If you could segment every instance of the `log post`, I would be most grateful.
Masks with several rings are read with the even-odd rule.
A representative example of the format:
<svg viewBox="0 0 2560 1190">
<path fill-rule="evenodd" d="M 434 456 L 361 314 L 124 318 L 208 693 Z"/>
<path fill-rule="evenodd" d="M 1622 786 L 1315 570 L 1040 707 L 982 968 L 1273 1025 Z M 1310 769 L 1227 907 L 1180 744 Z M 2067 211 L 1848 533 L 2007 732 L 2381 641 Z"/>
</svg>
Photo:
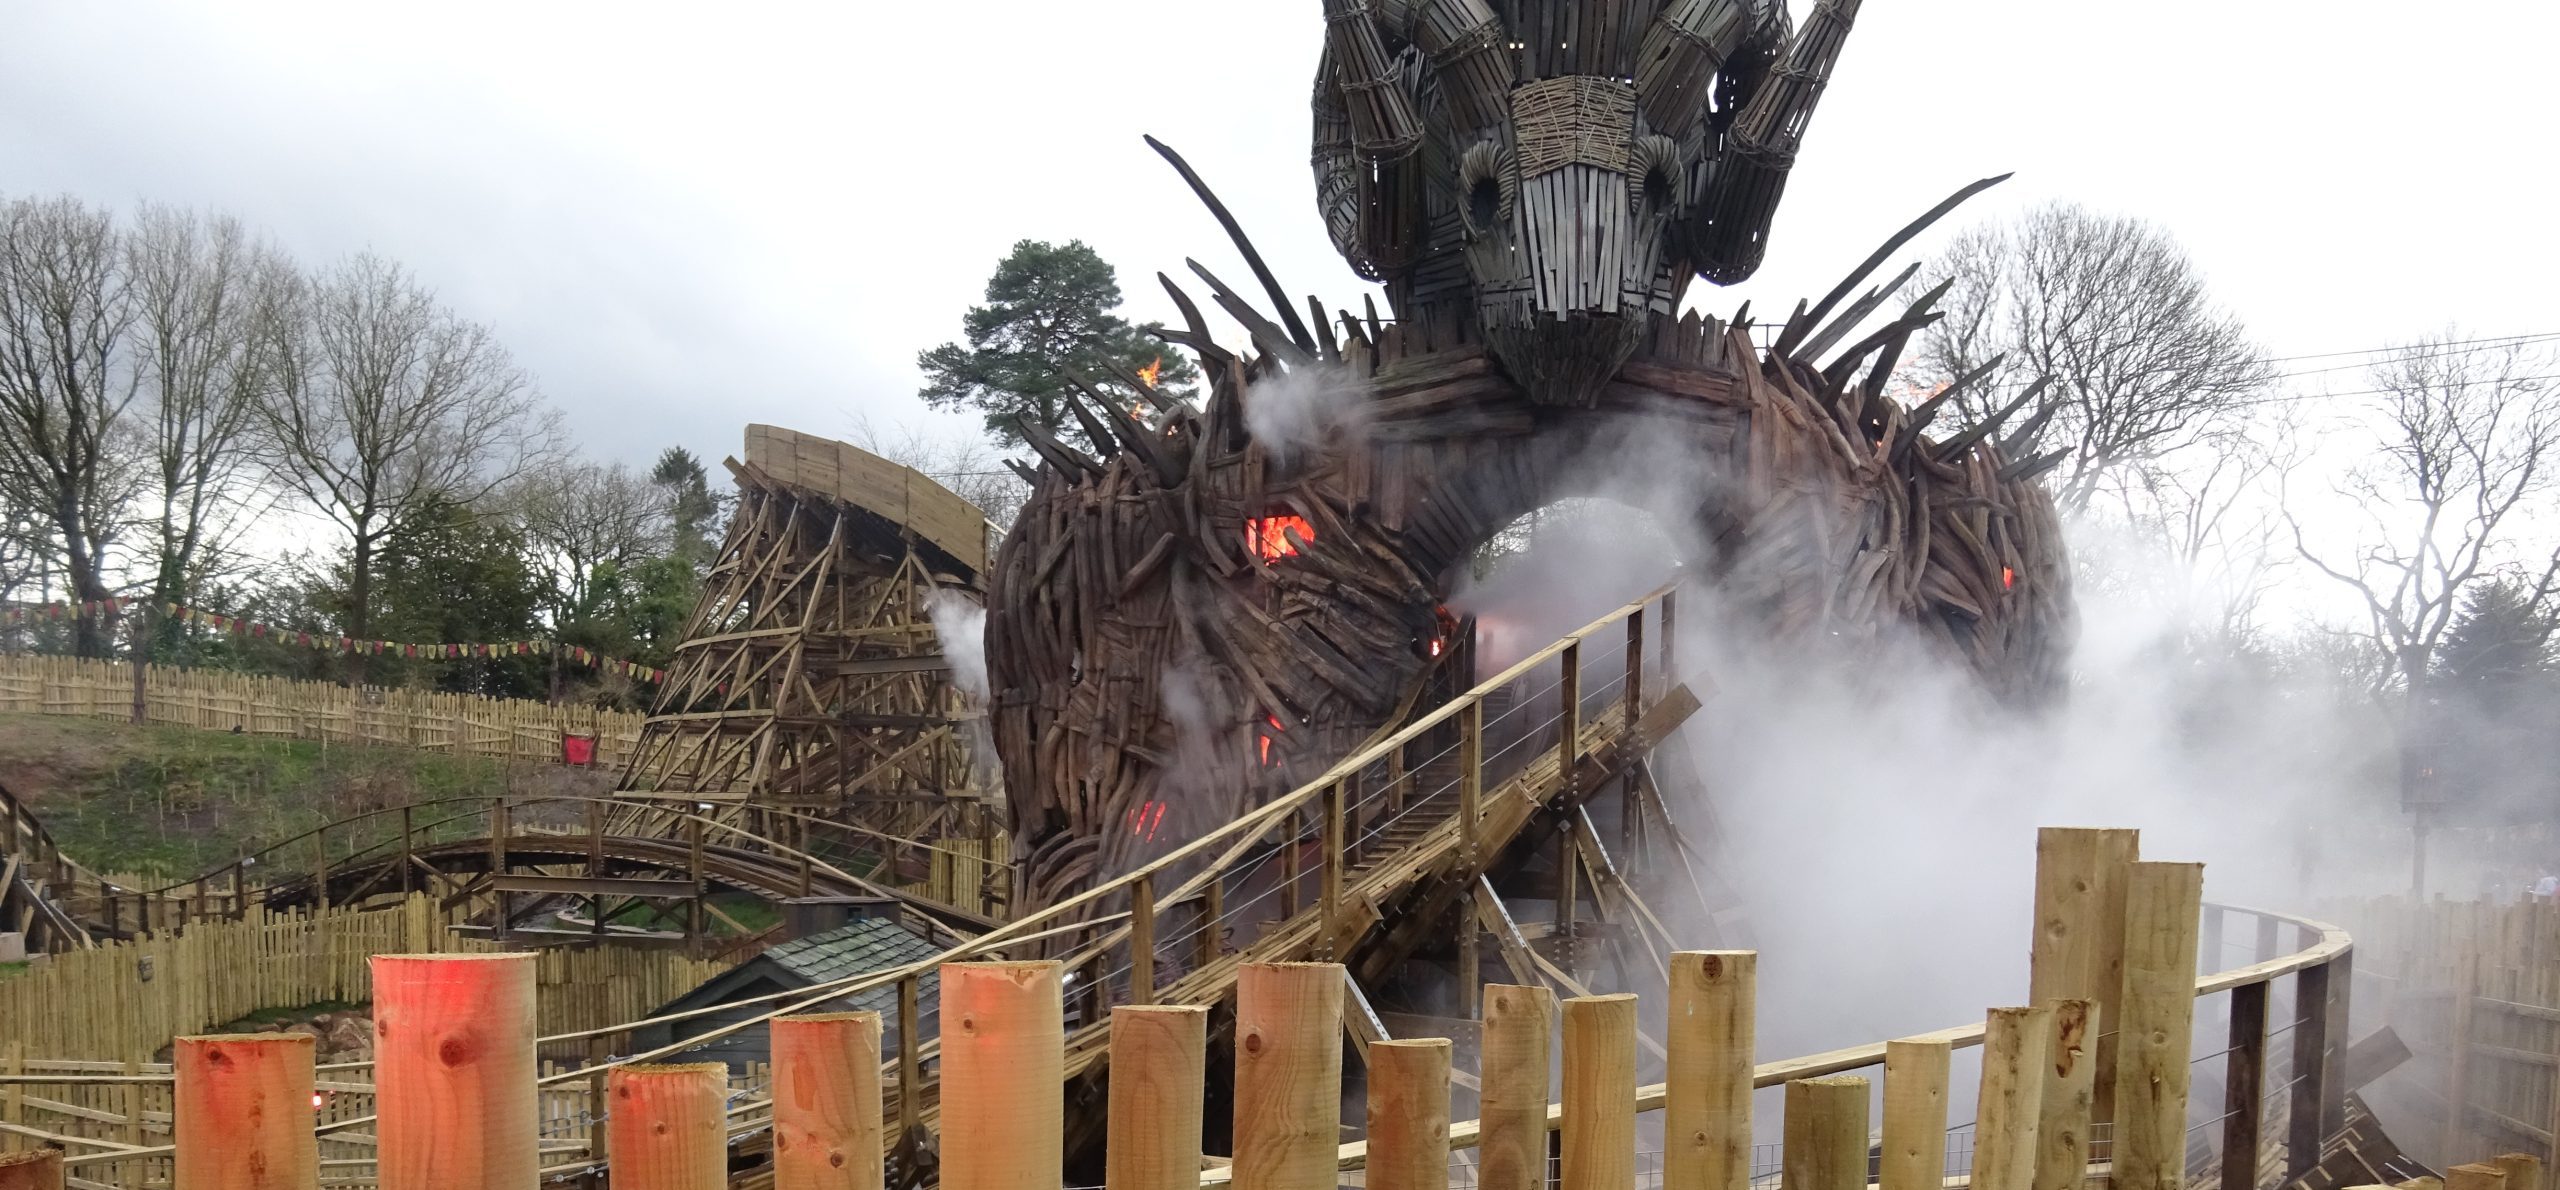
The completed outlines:
<svg viewBox="0 0 2560 1190">
<path fill-rule="evenodd" d="M 2295 975 L 2295 1018 L 2292 1037 L 2292 1075 L 2288 1109 L 2287 1182 L 2305 1175 L 2318 1163 L 2323 1136 L 2322 1111 L 2328 1081 L 2336 1076 L 2331 1068 L 2329 1038 L 2330 967 L 2323 965 L 2303 969 Z"/>
<path fill-rule="evenodd" d="M 1342 903 L 1346 857 L 1344 828 L 1345 790 L 1342 781 L 1327 784 L 1321 795 L 1321 847 L 1319 937 L 1315 948 L 1318 955 L 1328 961 L 1334 958 L 1342 919 Z"/>
<path fill-rule="evenodd" d="M 1480 1166 L 1477 1179 L 1482 1190 L 1543 1190 L 1547 1185 L 1547 1110 L 1550 1079 L 1550 1047 L 1556 1012 L 1554 996 L 1544 987 L 1496 984 L 1485 987 L 1480 1049 Z"/>
<path fill-rule="evenodd" d="M 1334 1185 L 1338 1176 L 1344 968 L 1332 963 L 1247 964 L 1239 974 L 1235 1029 L 1233 1186 L 1238 1190 L 1297 1190 Z"/>
<path fill-rule="evenodd" d="M 1562 1004 L 1563 1080 L 1560 1190 L 1628 1190 L 1634 1184 L 1635 1048 L 1637 998 L 1632 993 L 1569 998 Z"/>
<path fill-rule="evenodd" d="M 614 1126 L 610 1131 L 608 1169 L 613 1190 L 725 1190 L 727 1185 L 726 1122 L 726 1066 L 721 1063 L 621 1066 L 611 1070 L 607 1079 Z"/>
<path fill-rule="evenodd" d="M 2126 881 L 2138 854 L 2139 832 L 2131 829 L 2045 828 L 2038 831 L 2034 934 L 2031 941 L 2028 1004 L 2075 998 L 2092 1001 L 2098 1026 L 2091 1097 L 2087 1117 L 2072 1117 L 2068 1103 L 2044 1103 L 2038 1127 L 2086 1137 L 2089 1123 L 2112 1121 L 2123 965 Z M 2075 1186 L 2081 1175 L 2076 1169 L 2068 1176 Z M 2038 1183 L 2047 1190 L 2058 1183 Z"/>
<path fill-rule="evenodd" d="M 2036 1134 L 2033 1180 L 2034 1190 L 2077 1190 L 2085 1183 L 2089 1154 L 2089 1127 L 2095 1082 L 2095 1043 L 2104 1023 L 2098 1018 L 2101 1011 L 2090 998 L 2069 998 L 2045 1002 L 2037 1007 L 2048 1010 L 2050 1022 Z"/>
<path fill-rule="evenodd" d="M 320 912 L 326 913 L 331 905 L 329 894 L 330 863 L 327 845 L 327 827 L 324 823 L 314 831 L 315 846 L 314 889 L 316 906 Z"/>
<path fill-rule="evenodd" d="M 587 875 L 590 880 L 601 880 L 605 872 L 605 803 L 600 800 L 591 800 L 585 805 L 588 831 L 588 852 Z M 600 891 L 590 899 L 591 933 L 600 936 L 607 932 L 607 899 Z"/>
<path fill-rule="evenodd" d="M 707 885 L 705 881 L 703 823 L 698 813 L 688 810 L 686 818 L 687 871 L 690 882 L 687 940 L 698 943 L 706 928 Z"/>
<path fill-rule="evenodd" d="M 1223 877 L 1215 875 L 1208 877 L 1202 892 L 1200 905 L 1201 923 L 1197 945 L 1196 965 L 1205 967 L 1215 961 L 1221 952 L 1220 934 L 1223 928 Z"/>
<path fill-rule="evenodd" d="M 511 894 L 497 890 L 496 883 L 507 874 L 509 821 L 508 808 L 502 793 L 493 799 L 488 818 L 489 838 L 489 873 L 493 886 L 492 897 L 494 908 L 493 937 L 502 941 L 510 935 Z"/>
<path fill-rule="evenodd" d="M 1879 1190 L 1942 1190 L 1945 1178 L 1949 1072 L 1951 1044 L 1946 1041 L 1931 1039 L 1889 1040 L 1886 1050 Z"/>
<path fill-rule="evenodd" d="M 880 1013 L 863 1011 L 780 1017 L 772 1022 L 774 1190 L 882 1190 L 884 1182 L 882 1122 Z"/>
<path fill-rule="evenodd" d="M 1867 1156 L 1869 1084 L 1863 1077 L 1836 1075 L 1792 1081 L 1786 1084 L 1783 1129 L 1781 1190 L 1864 1190 L 1867 1184 Z"/>
<path fill-rule="evenodd" d="M 1471 880 L 1481 864 L 1480 850 L 1483 741 L 1483 709 L 1481 701 L 1469 700 L 1460 713 L 1458 804 L 1460 872 Z M 1482 930 L 1471 908 L 1463 904 L 1458 908 L 1460 1016 L 1469 1019 L 1482 1018 L 1481 949 Z"/>
<path fill-rule="evenodd" d="M 2269 985 L 2262 982 L 2235 987 L 2231 994 L 2228 1053 L 2226 1061 L 2220 1190 L 2256 1190 L 2262 1135 L 2263 1095 Z"/>
<path fill-rule="evenodd" d="M 413 894 L 416 890 L 414 882 L 414 849 L 413 808 L 405 803 L 400 809 L 401 829 L 401 890 L 404 897 Z M 238 869 L 235 864 L 235 889 Z"/>
<path fill-rule="evenodd" d="M 942 1147 L 941 1184 L 944 1190 L 1059 1190 L 1063 1174 L 1063 1006 L 1060 964 L 1054 961 L 949 963 L 940 968 L 940 1132 L 966 1142 Z"/>
<path fill-rule="evenodd" d="M 1556 751 L 1558 765 L 1558 792 L 1553 800 L 1560 805 L 1574 805 L 1577 793 L 1575 777 L 1579 752 L 1580 709 L 1580 643 L 1576 641 L 1565 644 L 1560 657 L 1558 739 Z"/>
<path fill-rule="evenodd" d="M 532 1190 L 538 1183 L 536 1138 L 535 955 L 526 953 L 417 956 L 378 955 L 371 958 L 376 1076 L 378 1179 L 381 1190 L 436 1190 L 466 1185 L 497 1190 Z"/>
<path fill-rule="evenodd" d="M 181 1037 L 173 1045 L 174 1184 L 194 1190 L 317 1190 L 319 1154 L 312 1121 L 315 1041 L 308 1034 L 271 1034 Z"/>
<path fill-rule="evenodd" d="M 919 978 L 910 974 L 898 982 L 898 1028 L 899 1144 L 906 1144 L 920 1122 L 921 1103 Z"/>
<path fill-rule="evenodd" d="M 1368 1047 L 1367 1159 L 1366 1190 L 1447 1190 L 1450 1184 L 1449 1160 L 1451 1042 L 1447 1039 L 1379 1040 Z M 1196 1173 L 1185 1184 L 1161 1190 L 1190 1190 L 1197 1182 Z"/>
<path fill-rule="evenodd" d="M 1626 671 L 1623 694 L 1624 729 L 1628 738 L 1632 739 L 1641 716 L 1644 698 L 1644 610 L 1638 607 L 1627 619 Z"/>
<path fill-rule="evenodd" d="M 1138 1005 L 1152 1004 L 1154 989 L 1155 910 L 1152 874 L 1141 872 L 1134 880 L 1130 888 L 1131 918 L 1128 1003 Z"/>
<path fill-rule="evenodd" d="M 2507 1190 L 2506 1172 L 2494 1164 L 2480 1163 L 2466 1163 L 2449 1167 L 2445 1172 L 2445 1190 Z"/>
<path fill-rule="evenodd" d="M 2542 1162 L 2538 1157 L 2522 1153 L 2506 1153 L 2493 1158 L 2491 1163 L 2497 1166 L 2505 1176 L 2503 1190 L 2542 1190 Z"/>
<path fill-rule="evenodd" d="M 1677 681 L 1676 657 L 1675 650 L 1677 595 L 1676 591 L 1665 591 L 1660 601 L 1659 650 L 1660 669 L 1666 683 Z"/>
<path fill-rule="evenodd" d="M 2183 1190 L 2190 1051 L 2203 871 L 2202 864 L 2139 862 L 2133 865 L 2127 886 L 2124 956 L 2125 976 L 2120 1023 L 2111 1184 L 2121 1190 Z"/>
<path fill-rule="evenodd" d="M 2007 1007 L 1990 1009 L 1986 1020 L 1983 1061 L 1976 1118 L 1976 1142 L 1971 1185 L 1981 1190 L 2029 1190 L 2035 1183 L 2039 1121 L 2054 1014 L 2050 1007 Z"/>
<path fill-rule="evenodd" d="M 1748 1190 L 1751 1163 L 1756 994 L 1756 951 L 1682 951 L 1671 954 L 1663 1170 L 1664 1184 L 1693 1190 Z"/>
<path fill-rule="evenodd" d="M 1197 1190 L 1201 1171 L 1207 1008 L 1187 1005 L 1125 1005 L 1114 1008 L 1110 1026 L 1110 1061 L 1105 1190 Z"/>
<path fill-rule="evenodd" d="M 0 1153 L 0 1190 L 63 1190 L 65 1184 L 61 1150 L 48 1148 L 15 1153 Z"/>
</svg>

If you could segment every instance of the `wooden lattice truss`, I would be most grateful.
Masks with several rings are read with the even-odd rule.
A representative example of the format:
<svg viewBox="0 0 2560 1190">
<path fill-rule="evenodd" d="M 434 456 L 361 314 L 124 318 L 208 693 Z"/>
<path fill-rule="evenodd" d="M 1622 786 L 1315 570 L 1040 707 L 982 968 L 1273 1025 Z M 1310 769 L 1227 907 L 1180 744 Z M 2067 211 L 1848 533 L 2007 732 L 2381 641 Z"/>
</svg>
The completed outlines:
<svg viewBox="0 0 2560 1190">
<path fill-rule="evenodd" d="M 976 801 L 984 791 L 972 779 L 966 733 L 974 712 L 954 683 L 931 617 L 935 600 L 976 599 L 984 536 L 983 517 L 928 479 L 842 444 L 763 427 L 751 427 L 747 462 L 729 461 L 740 492 L 734 518 L 622 784 L 626 791 L 765 803 L 859 807 L 872 825 L 918 827 Z"/>
</svg>

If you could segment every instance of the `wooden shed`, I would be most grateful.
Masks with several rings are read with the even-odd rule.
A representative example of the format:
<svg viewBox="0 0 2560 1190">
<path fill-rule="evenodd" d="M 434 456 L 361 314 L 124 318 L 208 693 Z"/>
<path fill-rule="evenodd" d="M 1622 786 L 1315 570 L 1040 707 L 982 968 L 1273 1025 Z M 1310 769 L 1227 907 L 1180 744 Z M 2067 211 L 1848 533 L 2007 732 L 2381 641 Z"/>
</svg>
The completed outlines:
<svg viewBox="0 0 2560 1190">
<path fill-rule="evenodd" d="M 723 1010 L 636 1030 L 636 1045 L 643 1050 L 673 1044 L 774 1010 L 780 1001 L 747 1001 L 931 959 L 942 948 L 889 916 L 864 916 L 837 927 L 769 947 L 755 957 L 660 1006 L 653 1016 L 728 1006 Z M 683 1056 L 686 1061 L 719 1061 L 742 1073 L 749 1063 L 770 1061 L 769 1028 L 759 1023 L 715 1040 Z M 899 1043 L 895 987 L 887 986 L 807 1008 L 809 1012 L 874 1010 L 883 1014 L 883 1051 L 894 1052 Z M 920 979 L 919 1002 L 926 1010 L 919 1031 L 925 1039 L 935 1035 L 932 1007 L 938 1003 L 938 973 L 929 971 Z"/>
</svg>

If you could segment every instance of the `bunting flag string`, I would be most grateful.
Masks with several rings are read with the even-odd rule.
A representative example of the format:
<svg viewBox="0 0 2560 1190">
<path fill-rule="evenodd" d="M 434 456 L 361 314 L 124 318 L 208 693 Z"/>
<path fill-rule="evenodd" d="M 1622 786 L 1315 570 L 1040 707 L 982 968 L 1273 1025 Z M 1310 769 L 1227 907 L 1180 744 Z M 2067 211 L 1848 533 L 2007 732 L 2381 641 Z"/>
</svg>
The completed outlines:
<svg viewBox="0 0 2560 1190">
<path fill-rule="evenodd" d="M 426 644 L 354 639 L 348 636 L 283 629 L 233 616 L 229 616 L 174 604 L 164 605 L 168 615 L 181 622 L 206 626 L 213 630 L 248 639 L 267 639 L 286 644 L 349 655 L 388 656 L 427 660 L 488 659 L 517 656 L 560 656 L 564 661 L 649 682 L 662 682 L 667 671 L 604 655 L 583 647 L 545 640 L 475 643 L 442 643 Z M 21 611 L 40 612 L 44 608 L 8 609 L 13 623 Z M 58 605 L 49 605 L 57 610 L 50 618 L 60 619 L 69 614 Z"/>
</svg>

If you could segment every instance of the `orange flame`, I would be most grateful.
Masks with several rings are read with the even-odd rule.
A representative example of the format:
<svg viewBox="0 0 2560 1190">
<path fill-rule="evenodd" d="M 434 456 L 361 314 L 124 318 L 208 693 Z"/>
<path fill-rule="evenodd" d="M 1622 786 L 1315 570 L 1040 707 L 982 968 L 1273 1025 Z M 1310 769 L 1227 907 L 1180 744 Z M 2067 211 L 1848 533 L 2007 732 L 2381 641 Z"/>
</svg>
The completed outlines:
<svg viewBox="0 0 2560 1190">
<path fill-rule="evenodd" d="M 2002 571 L 2002 578 L 2004 590 L 2013 588 L 2015 584 L 2015 574 L 2012 568 L 2004 567 Z"/>
<path fill-rule="evenodd" d="M 1281 721 L 1276 715 L 1265 714 L 1270 731 L 1266 733 L 1259 733 L 1259 760 L 1262 766 L 1267 767 L 1271 765 L 1271 747 L 1274 735 L 1281 733 L 1285 730 Z"/>
<path fill-rule="evenodd" d="M 1287 534 L 1294 529 L 1299 539 L 1312 543 L 1316 532 L 1306 518 L 1291 513 L 1258 518 L 1247 518 L 1244 523 L 1247 544 L 1263 559 L 1270 561 L 1297 554 L 1298 550 Z"/>
<path fill-rule="evenodd" d="M 1157 388 L 1162 366 L 1161 356 L 1152 360 L 1149 365 L 1137 370 L 1136 374 L 1148 389 Z"/>
</svg>

